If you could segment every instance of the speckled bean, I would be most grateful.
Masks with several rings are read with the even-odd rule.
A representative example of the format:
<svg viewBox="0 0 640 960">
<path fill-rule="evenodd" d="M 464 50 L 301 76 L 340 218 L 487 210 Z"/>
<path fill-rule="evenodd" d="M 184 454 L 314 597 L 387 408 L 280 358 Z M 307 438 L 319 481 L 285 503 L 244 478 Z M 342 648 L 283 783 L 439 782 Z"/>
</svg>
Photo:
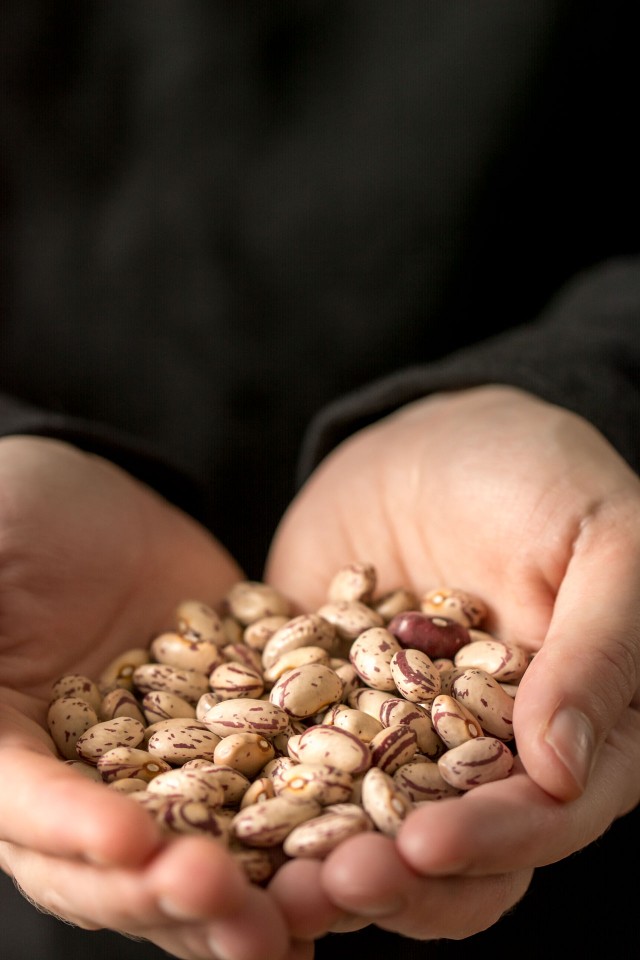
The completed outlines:
<svg viewBox="0 0 640 960">
<path fill-rule="evenodd" d="M 287 768 L 274 783 L 276 795 L 282 796 L 286 799 L 314 799 L 323 806 L 347 801 L 351 794 L 353 786 L 353 776 L 348 772 L 330 764 L 306 763 L 299 763 L 294 766 Z"/>
<path fill-rule="evenodd" d="M 318 724 L 312 726 L 296 738 L 291 739 L 295 741 L 296 760 L 307 763 L 329 763 L 356 776 L 366 771 L 371 764 L 371 753 L 368 746 L 352 734 L 335 726 Z"/>
<path fill-rule="evenodd" d="M 494 737 L 481 736 L 472 739 L 448 751 L 440 757 L 437 762 L 442 778 L 458 790 L 466 791 L 482 784 L 506 778 L 512 771 L 514 760 L 512 753 L 503 741 Z"/>
<path fill-rule="evenodd" d="M 150 647 L 152 657 L 156 662 L 169 665 L 180 670 L 192 670 L 205 675 L 209 675 L 213 669 L 223 661 L 223 656 L 218 644 L 210 640 L 199 640 L 181 634 L 177 632 L 164 632 L 155 637 L 152 641 Z"/>
<path fill-rule="evenodd" d="M 349 658 L 363 682 L 368 686 L 378 690 L 395 692 L 396 687 L 391 668 L 392 657 L 402 649 L 395 637 L 385 627 L 373 627 L 365 630 L 354 639 L 349 652 Z"/>
<path fill-rule="evenodd" d="M 341 699 L 343 691 L 343 683 L 336 673 L 329 667 L 320 663 L 312 663 L 303 665 L 284 674 L 274 685 L 269 696 L 270 702 L 278 706 L 291 717 L 298 719 L 311 717 Z"/>
<path fill-rule="evenodd" d="M 420 599 L 420 608 L 422 612 L 455 620 L 467 627 L 475 627 L 480 625 L 485 619 L 487 615 L 487 606 L 479 597 L 458 588 L 448 587 L 441 587 L 427 591 Z"/>
<path fill-rule="evenodd" d="M 226 662 L 219 665 L 213 670 L 209 678 L 209 683 L 213 692 L 221 699 L 244 698 L 260 698 L 264 690 L 264 681 L 260 671 L 251 666 L 235 662 Z"/>
<path fill-rule="evenodd" d="M 214 763 L 228 766 L 239 771 L 246 777 L 251 779 L 261 771 L 267 762 L 274 758 L 275 754 L 273 743 L 261 734 L 246 731 L 225 736 L 216 747 L 214 753 Z"/>
<path fill-rule="evenodd" d="M 203 720 L 208 729 L 222 737 L 238 732 L 252 732 L 270 738 L 286 730 L 290 720 L 289 714 L 279 706 L 268 701 L 251 698 L 234 698 L 236 699 L 223 700 L 216 704 L 204 715 Z"/>
<path fill-rule="evenodd" d="M 484 732 L 507 742 L 513 738 L 513 722 L 514 700 L 503 690 L 497 680 L 485 671 L 478 668 L 467 668 L 452 682 L 452 695 L 468 709 L 479 721 Z"/>
<path fill-rule="evenodd" d="M 289 616 L 291 611 L 290 602 L 275 588 L 265 583 L 258 581 L 240 581 L 232 586 L 225 598 L 225 604 L 231 614 L 242 624 L 246 626 L 253 622 L 268 616 L 280 615 Z"/>
<path fill-rule="evenodd" d="M 101 720 L 106 720 L 121 716 L 126 716 L 134 718 L 144 725 L 148 724 L 148 720 L 133 692 L 121 687 L 116 687 L 104 695 L 101 700 L 99 714 Z"/>
<path fill-rule="evenodd" d="M 318 646 L 331 653 L 336 649 L 337 637 L 335 627 L 317 613 L 299 614 L 291 619 L 272 634 L 262 651 L 262 663 L 265 670 L 270 669 L 284 653 L 297 648 L 307 646 Z"/>
<path fill-rule="evenodd" d="M 76 743 L 76 751 L 78 756 L 88 762 L 96 764 L 101 756 L 108 751 L 116 747 L 138 747 L 144 740 L 144 727 L 138 720 L 128 717 L 117 717 L 110 720 L 100 722 L 87 729 L 78 739 Z"/>
<path fill-rule="evenodd" d="M 154 690 L 144 694 L 141 702 L 145 717 L 148 725 L 167 719 L 193 719 L 197 717 L 196 708 L 184 698 L 172 693 L 161 690 Z"/>
<path fill-rule="evenodd" d="M 247 806 L 236 813 L 231 822 L 231 835 L 251 847 L 271 847 L 282 843 L 295 826 L 318 815 L 322 809 L 319 803 L 312 800 L 292 801 L 277 796 Z"/>
<path fill-rule="evenodd" d="M 65 674 L 53 684 L 51 691 L 51 701 L 63 698 L 72 698 L 85 700 L 99 716 L 102 697 L 98 684 L 90 678 L 82 674 Z"/>
<path fill-rule="evenodd" d="M 413 807 L 412 801 L 396 781 L 379 767 L 373 767 L 365 773 L 362 783 L 361 799 L 364 809 L 378 830 L 387 836 L 395 837 L 402 823 Z"/>
<path fill-rule="evenodd" d="M 391 670 L 397 690 L 404 698 L 413 702 L 431 702 L 441 691 L 441 680 L 440 675 L 429 656 L 420 650 L 414 649 L 403 649 L 393 655 L 391 663 Z"/>
<path fill-rule="evenodd" d="M 162 773 L 169 770 L 170 766 L 166 761 L 150 756 L 147 750 L 139 748 L 119 746 L 109 750 L 98 758 L 96 766 L 101 775 L 102 779 L 108 783 L 118 779 L 135 778 L 147 783 Z"/>
<path fill-rule="evenodd" d="M 221 618 L 217 612 L 209 605 L 199 600 L 185 599 L 179 603 L 176 609 L 176 624 L 178 632 L 185 637 L 199 642 L 212 643 L 219 647 L 225 641 Z"/>
<path fill-rule="evenodd" d="M 153 690 L 162 690 L 176 695 L 195 705 L 201 695 L 210 690 L 208 676 L 198 671 L 182 668 L 174 667 L 168 664 L 162 664 L 149 662 L 134 669 L 133 680 L 136 690 L 143 695 Z"/>
<path fill-rule="evenodd" d="M 431 719 L 438 734 L 449 750 L 483 733 L 479 720 L 461 703 L 452 696 L 442 694 L 434 699 L 431 712 Z"/>
<path fill-rule="evenodd" d="M 337 803 L 323 810 L 319 815 L 308 820 L 293 828 L 283 842 L 284 853 L 290 857 L 304 857 L 316 859 L 323 859 L 342 842 L 350 837 L 373 829 L 373 823 L 370 817 L 360 805 L 351 803 Z"/>
<path fill-rule="evenodd" d="M 467 645 L 459 650 L 455 656 L 454 660 L 456 667 L 464 669 L 471 667 L 477 667 L 492 675 L 497 681 L 510 683 L 520 681 L 529 663 L 529 654 L 525 649 L 514 644 L 506 644 L 485 634 L 482 638 L 473 640 Z"/>
<path fill-rule="evenodd" d="M 146 648 L 131 648 L 118 655 L 104 668 L 99 677 L 98 684 L 101 690 L 106 692 L 116 686 L 124 687 L 131 691 L 135 690 L 133 676 L 136 669 L 140 666 L 150 662 L 150 651 Z"/>
<path fill-rule="evenodd" d="M 440 771 L 438 763 L 422 759 L 409 762 L 401 766 L 394 772 L 393 777 L 395 781 L 404 791 L 414 803 L 426 801 L 434 801 L 458 795 L 460 791 L 445 780 Z"/>
<path fill-rule="evenodd" d="M 335 573 L 330 582 L 327 591 L 327 598 L 330 604 L 358 601 L 369 604 L 373 596 L 377 583 L 377 573 L 373 564 L 355 561 L 342 567 Z"/>
<path fill-rule="evenodd" d="M 98 723 L 98 716 L 95 710 L 87 700 L 69 696 L 64 696 L 55 699 L 50 703 L 47 714 L 47 723 L 50 735 L 62 757 L 68 760 L 78 760 L 78 753 L 76 747 L 79 738 Z"/>
<path fill-rule="evenodd" d="M 194 757 L 198 757 L 213 761 L 215 747 L 220 741 L 220 737 L 213 732 L 199 720 L 186 720 L 178 719 L 162 721 L 155 725 L 155 729 L 147 742 L 147 749 L 152 756 L 160 758 L 173 765 L 181 765 Z"/>
<path fill-rule="evenodd" d="M 391 775 L 399 766 L 410 761 L 417 751 L 417 739 L 415 731 L 408 724 L 395 724 L 382 729 L 370 742 L 369 747 L 371 754 L 371 764 Z"/>
</svg>

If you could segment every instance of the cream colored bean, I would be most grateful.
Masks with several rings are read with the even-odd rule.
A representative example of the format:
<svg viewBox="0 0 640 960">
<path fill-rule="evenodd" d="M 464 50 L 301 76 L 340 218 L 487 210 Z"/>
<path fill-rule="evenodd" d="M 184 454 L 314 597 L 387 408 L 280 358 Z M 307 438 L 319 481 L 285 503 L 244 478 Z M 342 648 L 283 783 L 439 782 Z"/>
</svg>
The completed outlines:
<svg viewBox="0 0 640 960">
<path fill-rule="evenodd" d="M 372 598 L 377 584 L 377 573 L 375 568 L 371 563 L 353 562 L 342 567 L 335 573 L 328 586 L 327 597 L 330 604 L 358 601 L 368 604 Z"/>
<path fill-rule="evenodd" d="M 198 700 L 195 707 L 195 718 L 202 721 L 204 717 L 210 708 L 221 701 L 221 698 L 211 691 L 203 694 Z"/>
<path fill-rule="evenodd" d="M 432 722 L 438 734 L 449 750 L 475 737 L 481 736 L 483 732 L 479 721 L 464 705 L 451 696 L 447 695 L 440 695 L 433 700 L 431 715 Z"/>
<path fill-rule="evenodd" d="M 317 646 L 304 646 L 286 652 L 280 656 L 270 668 L 264 671 L 264 678 L 267 683 L 273 684 L 285 673 L 310 664 L 321 664 L 333 668 L 327 649 Z"/>
<path fill-rule="evenodd" d="M 68 760 L 78 760 L 78 753 L 76 747 L 77 742 L 86 732 L 98 723 L 98 716 L 95 710 L 86 699 L 63 696 L 52 701 L 49 706 L 47 714 L 47 723 L 50 735 L 62 757 Z"/>
<path fill-rule="evenodd" d="M 369 743 L 383 728 L 383 724 L 378 720 L 363 711 L 350 707 L 344 706 L 336 714 L 332 722 L 337 727 L 346 730 L 351 733 L 364 743 Z"/>
<path fill-rule="evenodd" d="M 487 633 L 486 638 L 474 640 L 458 650 L 454 658 L 455 664 L 458 668 L 477 667 L 492 675 L 497 681 L 511 683 L 519 681 L 524 674 L 529 662 L 529 653 L 523 648 L 513 644 L 507 644 L 492 638 Z"/>
<path fill-rule="evenodd" d="M 120 746 L 107 751 L 97 760 L 97 768 L 101 775 L 102 779 L 108 783 L 118 779 L 133 778 L 141 780 L 147 783 L 162 773 L 170 770 L 170 765 L 165 761 L 151 757 L 147 751 L 141 748 L 125 747 Z"/>
<path fill-rule="evenodd" d="M 181 670 L 192 670 L 208 676 L 214 668 L 223 662 L 223 656 L 218 644 L 210 640 L 197 640 L 189 636 L 185 636 L 177 632 L 165 632 L 152 639 L 150 650 L 152 657 L 156 662 L 168 665 Z"/>
<path fill-rule="evenodd" d="M 395 616 L 404 612 L 418 609 L 418 599 L 415 593 L 404 588 L 399 588 L 385 594 L 381 597 L 373 604 L 373 608 L 382 616 L 385 623 L 388 623 Z"/>
<path fill-rule="evenodd" d="M 250 847 L 272 847 L 282 843 L 295 826 L 318 815 L 323 808 L 314 800 L 292 801 L 277 796 L 248 806 L 239 811 L 234 817 L 231 824 L 231 835 Z"/>
<path fill-rule="evenodd" d="M 310 717 L 325 709 L 330 705 L 340 700 L 343 692 L 343 683 L 335 672 L 329 667 L 320 663 L 314 663 L 303 665 L 283 675 L 274 685 L 269 696 L 270 702 L 278 706 L 294 719 L 302 719 Z"/>
<path fill-rule="evenodd" d="M 347 700 L 348 705 L 354 708 L 359 709 L 377 719 L 379 719 L 381 706 L 387 700 L 397 698 L 397 691 L 382 691 L 362 686 L 355 689 L 348 695 Z"/>
<path fill-rule="evenodd" d="M 259 803 L 267 799 L 275 796 L 275 791 L 274 782 L 269 776 L 261 776 L 254 780 L 247 789 L 240 802 L 241 809 L 254 803 Z"/>
<path fill-rule="evenodd" d="M 366 771 L 372 762 L 369 747 L 352 734 L 347 731 L 331 725 L 313 725 L 298 737 L 289 741 L 295 741 L 294 747 L 298 761 L 306 763 L 329 763 L 355 776 Z"/>
<path fill-rule="evenodd" d="M 186 599 L 178 604 L 175 615 L 178 632 L 189 639 L 208 644 L 212 643 L 219 647 L 225 640 L 222 623 L 220 616 L 211 606 L 198 600 Z"/>
<path fill-rule="evenodd" d="M 359 601 L 340 601 L 342 602 L 324 604 L 317 611 L 318 615 L 333 625 L 339 638 L 343 641 L 353 642 L 364 630 L 375 627 L 384 627 L 384 622 L 382 616 L 370 607 Z"/>
<path fill-rule="evenodd" d="M 135 668 L 133 675 L 133 682 L 137 691 L 143 695 L 154 690 L 160 690 L 174 694 L 195 705 L 199 697 L 210 690 L 208 676 L 198 671 L 182 668 L 173 667 L 167 664 L 147 663 Z"/>
<path fill-rule="evenodd" d="M 238 663 L 228 662 L 219 665 L 212 672 L 209 678 L 209 683 L 214 693 L 221 699 L 244 698 L 259 698 L 264 691 L 264 681 L 260 671 L 253 667 Z"/>
<path fill-rule="evenodd" d="M 403 649 L 393 655 L 391 663 L 391 671 L 397 689 L 403 697 L 414 702 L 431 702 L 441 691 L 441 677 L 429 656 L 418 649 Z"/>
<path fill-rule="evenodd" d="M 87 701 L 99 717 L 102 697 L 98 684 L 85 675 L 76 673 L 62 676 L 53 684 L 51 692 L 51 701 L 63 698 L 73 698 Z"/>
<path fill-rule="evenodd" d="M 442 616 L 456 621 L 467 627 L 477 627 L 485 620 L 487 613 L 486 605 L 481 599 L 466 591 L 456 588 L 443 587 L 430 590 L 423 595 L 420 600 L 420 610 L 429 615 Z"/>
<path fill-rule="evenodd" d="M 299 763 L 282 771 L 281 775 L 274 783 L 276 795 L 292 800 L 299 799 L 314 799 L 323 806 L 347 801 L 351 794 L 353 786 L 353 775 L 330 764 L 317 764 Z"/>
<path fill-rule="evenodd" d="M 403 649 L 394 636 L 385 627 L 374 627 L 365 630 L 356 637 L 352 642 L 349 654 L 350 661 L 365 684 L 374 689 L 395 692 L 397 687 L 391 670 L 392 660 L 395 654 Z"/>
<path fill-rule="evenodd" d="M 214 763 L 228 766 L 239 771 L 250 780 L 257 775 L 269 761 L 275 757 L 275 752 L 272 742 L 260 734 L 248 732 L 226 735 L 217 746 L 214 752 Z"/>
<path fill-rule="evenodd" d="M 187 769 L 183 768 L 171 769 L 158 775 L 149 782 L 148 790 L 153 793 L 158 793 L 166 796 L 179 797 L 186 800 L 202 801 L 212 807 L 221 807 L 224 799 L 224 791 L 216 778 L 209 775 L 206 769 L 198 768 L 191 768 Z"/>
<path fill-rule="evenodd" d="M 299 615 L 291 619 L 284 625 L 273 633 L 267 642 L 262 652 L 262 663 L 265 670 L 269 670 L 282 655 L 296 648 L 308 646 L 318 646 L 331 653 L 335 651 L 337 644 L 337 636 L 335 628 L 318 614 L 313 613 Z"/>
<path fill-rule="evenodd" d="M 437 762 L 442 777 L 451 785 L 460 791 L 466 791 L 486 783 L 506 778 L 512 771 L 514 760 L 512 753 L 503 741 L 497 738 L 481 736 L 472 739 L 446 752 Z"/>
<path fill-rule="evenodd" d="M 410 761 L 417 751 L 417 739 L 415 731 L 408 724 L 395 724 L 385 728 L 373 738 L 369 744 L 371 755 L 371 765 L 379 768 L 390 775 L 402 764 Z"/>
<path fill-rule="evenodd" d="M 273 615 L 260 618 L 247 626 L 244 630 L 242 637 L 242 642 L 251 649 L 261 654 L 266 644 L 272 635 L 289 621 L 289 617 L 282 615 Z"/>
<path fill-rule="evenodd" d="M 130 691 L 134 690 L 133 674 L 139 666 L 149 663 L 151 658 L 149 650 L 145 648 L 132 648 L 118 655 L 104 668 L 99 677 L 98 686 L 105 692 L 116 686 L 124 687 Z"/>
<path fill-rule="evenodd" d="M 134 718 L 144 725 L 148 724 L 148 720 L 143 711 L 134 693 L 124 688 L 116 687 L 104 695 L 101 700 L 99 714 L 100 720 L 105 720 L 112 719 L 119 716 L 128 716 Z"/>
<path fill-rule="evenodd" d="M 100 722 L 87 729 L 78 739 L 76 743 L 76 752 L 79 757 L 88 762 L 97 764 L 99 758 L 108 751 L 116 747 L 138 747 L 144 740 L 144 727 L 138 720 L 128 717 L 117 717 L 113 719 Z"/>
<path fill-rule="evenodd" d="M 142 699 L 142 708 L 148 725 L 167 719 L 193 719 L 197 717 L 196 708 L 184 698 L 170 692 L 159 690 L 154 690 L 145 694 Z"/>
<path fill-rule="evenodd" d="M 265 617 L 277 615 L 289 616 L 291 611 L 290 602 L 276 589 L 262 582 L 256 581 L 242 581 L 233 585 L 225 597 L 225 603 L 233 617 L 245 626 Z"/>
<path fill-rule="evenodd" d="M 507 741 L 513 739 L 513 722 L 514 700 L 501 687 L 499 682 L 489 674 L 478 668 L 467 668 L 452 683 L 452 695 L 461 703 L 477 718 L 486 734 Z"/>
<path fill-rule="evenodd" d="M 341 843 L 350 837 L 366 831 L 371 831 L 374 827 L 372 820 L 360 805 L 349 803 L 339 803 L 325 809 L 318 815 L 293 828 L 283 842 L 284 853 L 290 857 L 306 857 L 316 859 L 323 859 Z"/>
<path fill-rule="evenodd" d="M 339 658 L 333 658 L 330 665 L 343 682 L 343 695 L 342 699 L 346 701 L 353 691 L 362 686 L 362 681 L 354 666 L 347 660 L 342 660 Z"/>
<path fill-rule="evenodd" d="M 404 792 L 401 786 L 379 767 L 371 767 L 365 774 L 362 781 L 361 798 L 363 807 L 379 832 L 391 837 L 395 837 L 406 816 L 410 813 L 413 807 L 412 801 Z"/>
<path fill-rule="evenodd" d="M 132 777 L 113 780 L 108 783 L 109 788 L 127 795 L 136 792 L 146 790 L 147 782 L 141 779 Z"/>
<path fill-rule="evenodd" d="M 87 763 L 78 759 L 76 760 L 66 760 L 65 765 L 72 768 L 82 776 L 95 782 L 104 783 L 103 779 L 95 765 Z"/>
<path fill-rule="evenodd" d="M 445 780 L 441 773 L 437 762 L 422 759 L 411 761 L 399 767 L 393 774 L 394 781 L 398 784 L 414 803 L 438 800 L 459 795 L 460 791 Z"/>
<path fill-rule="evenodd" d="M 225 644 L 230 644 L 241 643 L 243 639 L 244 627 L 236 618 L 230 615 L 224 615 L 221 619 Z"/>
<path fill-rule="evenodd" d="M 155 730 L 149 738 L 147 744 L 147 749 L 152 756 L 160 758 L 173 765 L 181 765 L 195 756 L 213 761 L 215 747 L 220 741 L 220 737 L 213 732 L 200 721 L 194 720 L 173 719 L 159 722 L 155 726 Z"/>
</svg>

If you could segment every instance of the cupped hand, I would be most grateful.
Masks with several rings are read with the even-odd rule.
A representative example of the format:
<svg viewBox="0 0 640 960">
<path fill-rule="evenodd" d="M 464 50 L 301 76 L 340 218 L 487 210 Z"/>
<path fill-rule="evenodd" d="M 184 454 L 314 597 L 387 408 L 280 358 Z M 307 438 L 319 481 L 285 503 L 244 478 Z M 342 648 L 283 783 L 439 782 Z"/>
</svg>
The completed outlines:
<svg viewBox="0 0 640 960">
<path fill-rule="evenodd" d="M 0 441 L 0 865 L 40 908 L 85 928 L 105 927 L 153 941 L 177 957 L 196 960 L 221 956 L 249 960 L 310 957 L 311 947 L 291 945 L 282 917 L 266 891 L 250 885 L 228 853 L 208 838 L 183 837 L 170 842 L 160 836 L 148 813 L 123 796 L 92 782 L 58 760 L 46 730 L 46 715 L 52 683 L 65 673 L 81 673 L 93 678 L 121 651 L 146 645 L 154 634 L 171 626 L 176 602 L 189 597 L 215 603 L 242 574 L 228 554 L 202 527 L 114 465 L 60 442 L 40 438 L 10 437 Z"/>
<path fill-rule="evenodd" d="M 328 903 L 345 911 L 354 927 L 370 921 L 415 938 L 464 938 L 489 926 L 523 896 L 534 868 L 568 856 L 601 835 L 614 820 L 635 808 L 640 797 L 640 586 L 640 480 L 600 434 L 580 417 L 510 387 L 491 386 L 421 399 L 348 439 L 319 466 L 285 515 L 273 543 L 265 576 L 307 610 L 324 603 L 328 584 L 336 569 L 353 560 L 371 561 L 377 569 L 379 593 L 404 585 L 418 592 L 445 585 L 462 587 L 487 602 L 490 631 L 535 653 L 516 698 L 514 725 L 519 760 L 510 778 L 473 789 L 463 796 L 424 805 L 408 816 L 395 841 L 379 836 L 354 837 L 313 868 L 288 863 L 274 881 L 274 892 L 300 931 L 311 927 L 309 895 L 302 904 L 296 873 L 311 869 L 318 916 L 329 916 Z"/>
</svg>

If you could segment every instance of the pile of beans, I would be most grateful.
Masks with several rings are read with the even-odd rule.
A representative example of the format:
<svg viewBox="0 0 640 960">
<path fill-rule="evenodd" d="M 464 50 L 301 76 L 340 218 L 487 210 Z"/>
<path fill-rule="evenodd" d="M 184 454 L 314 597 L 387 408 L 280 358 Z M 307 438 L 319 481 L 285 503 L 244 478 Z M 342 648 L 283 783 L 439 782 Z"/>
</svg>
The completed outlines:
<svg viewBox="0 0 640 960">
<path fill-rule="evenodd" d="M 155 636 L 150 645 L 125 651 L 95 680 L 79 674 L 64 675 L 54 685 L 48 712 L 48 729 L 62 758 L 86 775 L 142 804 L 168 833 L 206 833 L 226 845 L 254 883 L 266 883 L 285 860 L 294 857 L 324 858 L 340 841 L 361 831 L 376 830 L 393 837 L 407 814 L 421 804 L 459 795 L 486 782 L 510 776 L 516 752 L 512 721 L 515 693 L 531 657 L 523 648 L 503 643 L 484 629 L 487 612 L 482 600 L 459 588 L 434 588 L 419 596 L 403 588 L 378 596 L 375 566 L 353 562 L 336 571 L 325 602 L 315 613 L 294 614 L 289 600 L 265 582 L 243 581 L 232 586 L 218 610 L 198 600 L 186 599 L 176 609 L 173 629 Z"/>
</svg>

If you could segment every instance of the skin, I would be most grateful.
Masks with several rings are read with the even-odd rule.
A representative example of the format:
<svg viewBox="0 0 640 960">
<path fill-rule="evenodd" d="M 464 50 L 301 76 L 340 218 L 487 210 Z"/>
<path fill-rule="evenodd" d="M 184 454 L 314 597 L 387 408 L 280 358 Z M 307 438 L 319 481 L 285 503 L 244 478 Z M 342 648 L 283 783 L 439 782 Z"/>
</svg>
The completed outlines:
<svg viewBox="0 0 640 960">
<path fill-rule="evenodd" d="M 276 533 L 265 576 L 304 610 L 320 606 L 335 570 L 355 558 L 376 564 L 379 593 L 402 584 L 419 591 L 451 583 L 475 593 L 489 605 L 492 631 L 538 651 L 519 692 L 514 719 L 520 757 L 513 776 L 454 799 L 421 807 L 409 816 L 395 840 L 379 835 L 354 837 L 322 862 L 290 861 L 265 890 L 250 887 L 224 852 L 202 838 L 182 838 L 169 844 L 157 835 L 144 810 L 61 766 L 43 727 L 48 691 L 56 677 L 70 671 L 96 676 L 118 651 L 142 644 L 167 625 L 176 602 L 190 594 L 213 604 L 241 574 L 222 547 L 202 529 L 113 466 L 56 442 L 30 438 L 0 439 L 0 680 L 3 698 L 0 716 L 0 864 L 39 905 L 83 927 L 105 926 L 149 939 L 183 960 L 312 960 L 314 939 L 331 930 L 354 930 L 372 923 L 417 939 L 467 937 L 493 924 L 526 893 L 534 868 L 579 850 L 637 804 L 640 796 L 640 724 L 638 706 L 640 596 L 633 575 L 640 559 L 640 482 L 605 440 L 581 419 L 510 388 L 491 387 L 422 400 L 352 437 L 324 461 L 291 506 Z M 563 707 L 565 720 L 550 724 Z"/>
<path fill-rule="evenodd" d="M 535 868 L 571 854 L 601 835 L 614 820 L 636 807 L 640 794 L 640 593 L 636 585 L 640 556 L 640 484 L 637 477 L 600 434 L 579 417 L 508 387 L 486 387 L 418 401 L 348 439 L 321 464 L 286 513 L 275 536 L 266 577 L 306 609 L 321 605 L 334 572 L 352 559 L 375 564 L 380 594 L 403 584 L 420 593 L 437 586 L 460 586 L 488 603 L 492 632 L 536 652 L 516 698 L 514 722 L 519 758 L 512 777 L 471 791 L 462 797 L 425 805 L 408 816 L 395 840 L 375 835 L 352 837 L 320 864 L 287 863 L 270 885 L 297 936 L 318 931 L 320 917 L 330 925 L 329 904 L 344 911 L 331 929 L 352 929 L 371 923 L 417 939 L 464 938 L 490 926 L 523 897 Z"/>
</svg>

